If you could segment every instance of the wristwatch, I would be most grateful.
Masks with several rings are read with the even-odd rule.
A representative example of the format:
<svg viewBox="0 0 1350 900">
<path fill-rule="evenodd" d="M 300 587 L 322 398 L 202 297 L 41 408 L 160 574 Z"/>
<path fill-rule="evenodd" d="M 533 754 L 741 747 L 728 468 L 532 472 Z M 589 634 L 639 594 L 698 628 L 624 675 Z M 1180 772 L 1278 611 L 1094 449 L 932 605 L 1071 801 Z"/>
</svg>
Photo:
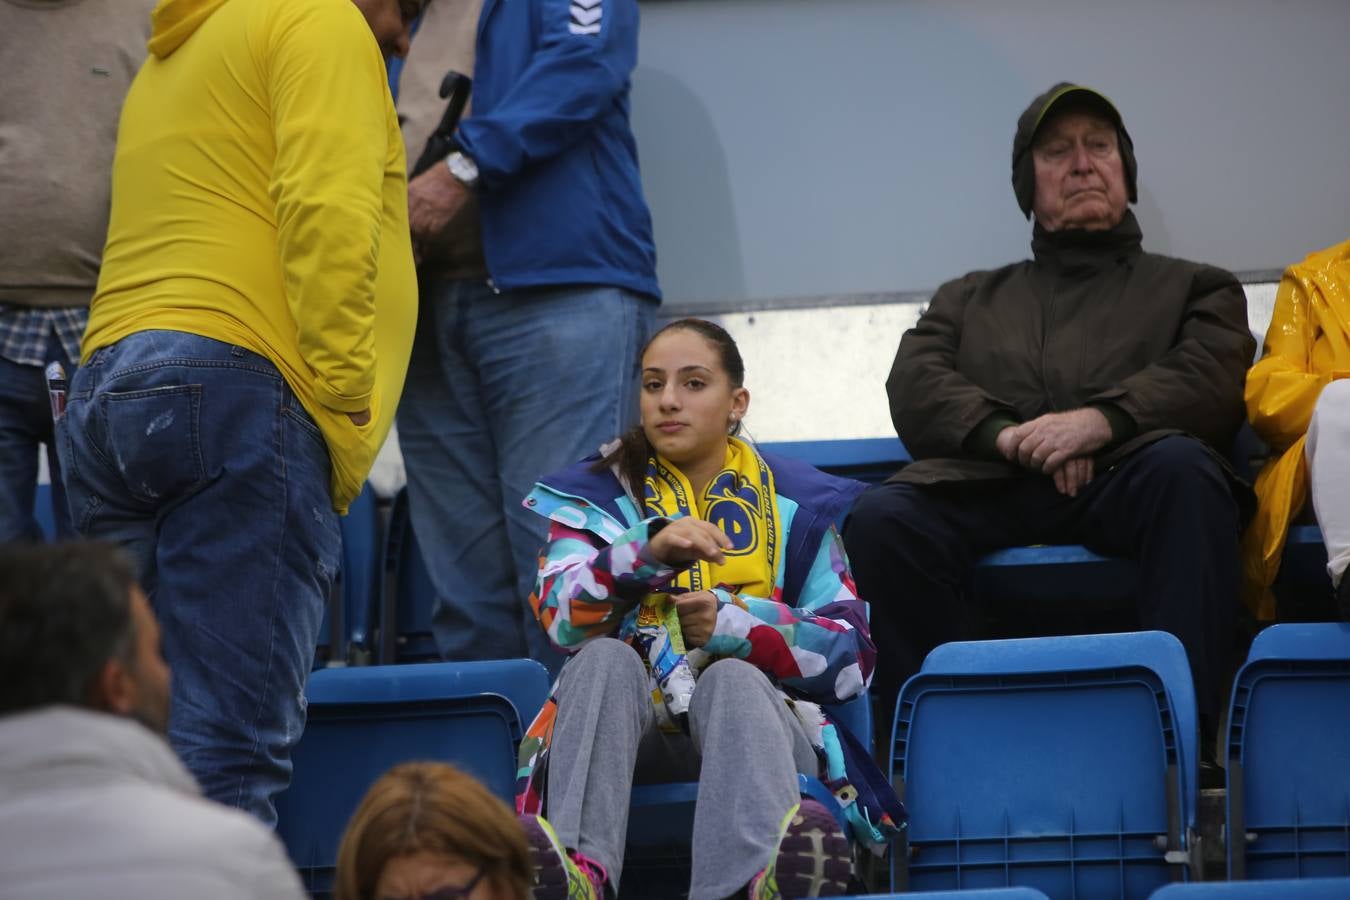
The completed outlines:
<svg viewBox="0 0 1350 900">
<path fill-rule="evenodd" d="M 469 157 L 459 151 L 455 151 L 446 156 L 446 163 L 452 175 L 467 187 L 474 188 L 479 178 L 479 171 L 475 162 Z"/>
</svg>

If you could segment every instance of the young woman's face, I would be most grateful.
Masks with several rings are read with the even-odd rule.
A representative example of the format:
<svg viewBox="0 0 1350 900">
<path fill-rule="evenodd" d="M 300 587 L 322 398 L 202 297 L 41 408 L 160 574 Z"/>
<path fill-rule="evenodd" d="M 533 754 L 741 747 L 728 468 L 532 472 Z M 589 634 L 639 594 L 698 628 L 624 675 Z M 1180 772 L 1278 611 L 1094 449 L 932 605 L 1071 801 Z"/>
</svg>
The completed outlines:
<svg viewBox="0 0 1350 900">
<path fill-rule="evenodd" d="M 679 467 L 723 462 L 729 428 L 746 412 L 749 396 L 747 389 L 733 386 L 722 364 L 716 347 L 696 332 L 685 329 L 675 329 L 658 336 L 647 349 L 642 360 L 640 403 L 642 426 L 649 443 L 662 456 Z"/>
<path fill-rule="evenodd" d="M 393 858 L 386 863 L 376 884 L 373 900 L 506 900 L 507 894 L 497 889 L 489 878 L 481 877 L 479 867 L 455 856 L 425 851 Z"/>
</svg>

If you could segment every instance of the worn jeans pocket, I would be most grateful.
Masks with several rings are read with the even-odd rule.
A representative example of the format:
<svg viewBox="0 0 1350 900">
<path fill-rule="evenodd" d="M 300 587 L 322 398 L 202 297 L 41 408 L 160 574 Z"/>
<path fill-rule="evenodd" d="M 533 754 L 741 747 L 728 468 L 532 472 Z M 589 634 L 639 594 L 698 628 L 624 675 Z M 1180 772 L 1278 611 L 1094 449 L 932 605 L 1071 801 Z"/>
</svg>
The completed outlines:
<svg viewBox="0 0 1350 900">
<path fill-rule="evenodd" d="M 167 386 L 123 392 L 104 392 L 98 395 L 99 412 L 105 432 L 104 451 L 108 463 L 116 468 L 128 492 L 143 502 L 153 504 L 190 492 L 205 481 L 205 468 L 202 460 L 200 430 L 201 385 L 168 385 Z"/>
</svg>

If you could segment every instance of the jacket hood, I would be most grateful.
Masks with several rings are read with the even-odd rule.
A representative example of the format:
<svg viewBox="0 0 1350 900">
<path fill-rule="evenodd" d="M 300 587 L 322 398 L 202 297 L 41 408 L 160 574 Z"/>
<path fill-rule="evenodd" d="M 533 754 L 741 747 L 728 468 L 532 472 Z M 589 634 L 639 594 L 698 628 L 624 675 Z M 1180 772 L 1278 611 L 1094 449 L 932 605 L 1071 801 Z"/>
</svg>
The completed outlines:
<svg viewBox="0 0 1350 900">
<path fill-rule="evenodd" d="M 191 796 L 201 795 L 198 786 L 164 739 L 135 721 L 106 713 L 60 705 L 7 715 L 0 719 L 0 784 L 36 790 L 45 785 L 74 783 L 85 777 L 103 782 L 112 772 L 125 779 L 162 785 Z"/>
<path fill-rule="evenodd" d="M 147 45 L 149 52 L 159 59 L 166 58 L 178 49 L 226 0 L 159 0 L 152 14 L 152 34 Z"/>
<path fill-rule="evenodd" d="M 1035 176 L 1034 163 L 1030 152 L 1037 132 L 1055 107 L 1067 101 L 1091 105 L 1115 125 L 1130 203 L 1137 202 L 1137 167 L 1132 140 L 1124 126 L 1122 117 L 1112 102 L 1103 94 L 1091 88 L 1067 82 L 1060 82 L 1034 99 L 1019 117 L 1012 147 L 1012 182 L 1019 206 L 1025 215 L 1030 219 L 1035 193 Z"/>
</svg>

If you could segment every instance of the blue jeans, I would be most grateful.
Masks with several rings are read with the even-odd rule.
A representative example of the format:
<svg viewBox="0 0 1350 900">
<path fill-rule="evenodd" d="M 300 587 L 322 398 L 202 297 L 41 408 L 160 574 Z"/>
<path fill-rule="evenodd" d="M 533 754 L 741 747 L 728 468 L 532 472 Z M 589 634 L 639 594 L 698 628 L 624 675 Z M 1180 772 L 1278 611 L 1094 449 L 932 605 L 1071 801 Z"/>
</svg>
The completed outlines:
<svg viewBox="0 0 1350 900">
<path fill-rule="evenodd" d="M 411 519 L 437 595 L 432 625 L 440 651 L 450 660 L 534 657 L 555 671 L 560 660 L 527 604 L 549 522 L 522 506 L 522 500 L 539 478 L 595 452 L 636 418 L 638 354 L 655 318 L 656 302 L 613 287 L 578 287 L 496 293 L 480 280 L 422 279 L 418 329 L 398 417 L 399 439 L 407 469 Z"/>
<path fill-rule="evenodd" d="M 0 356 L 0 542 L 41 539 L 42 534 L 33 514 L 39 467 L 38 459 L 39 445 L 46 444 L 53 495 L 52 499 L 54 520 L 60 537 L 72 534 L 54 441 L 52 416 L 44 367 L 16 363 Z M 74 369 L 75 363 L 68 359 L 60 341 L 53 332 L 48 342 L 47 360 L 61 362 L 68 374 Z"/>
<path fill-rule="evenodd" d="M 338 519 L 331 506 L 329 457 L 324 439 L 277 369 L 266 359 L 243 348 L 182 332 L 144 331 L 96 352 L 73 380 L 58 436 L 72 518 L 84 535 L 121 543 L 135 558 L 161 626 L 163 651 L 173 674 L 169 739 L 210 799 L 251 812 L 269 826 L 276 821 L 272 798 L 290 782 L 290 752 L 306 721 L 303 694 L 326 599 L 341 555 Z"/>
</svg>

